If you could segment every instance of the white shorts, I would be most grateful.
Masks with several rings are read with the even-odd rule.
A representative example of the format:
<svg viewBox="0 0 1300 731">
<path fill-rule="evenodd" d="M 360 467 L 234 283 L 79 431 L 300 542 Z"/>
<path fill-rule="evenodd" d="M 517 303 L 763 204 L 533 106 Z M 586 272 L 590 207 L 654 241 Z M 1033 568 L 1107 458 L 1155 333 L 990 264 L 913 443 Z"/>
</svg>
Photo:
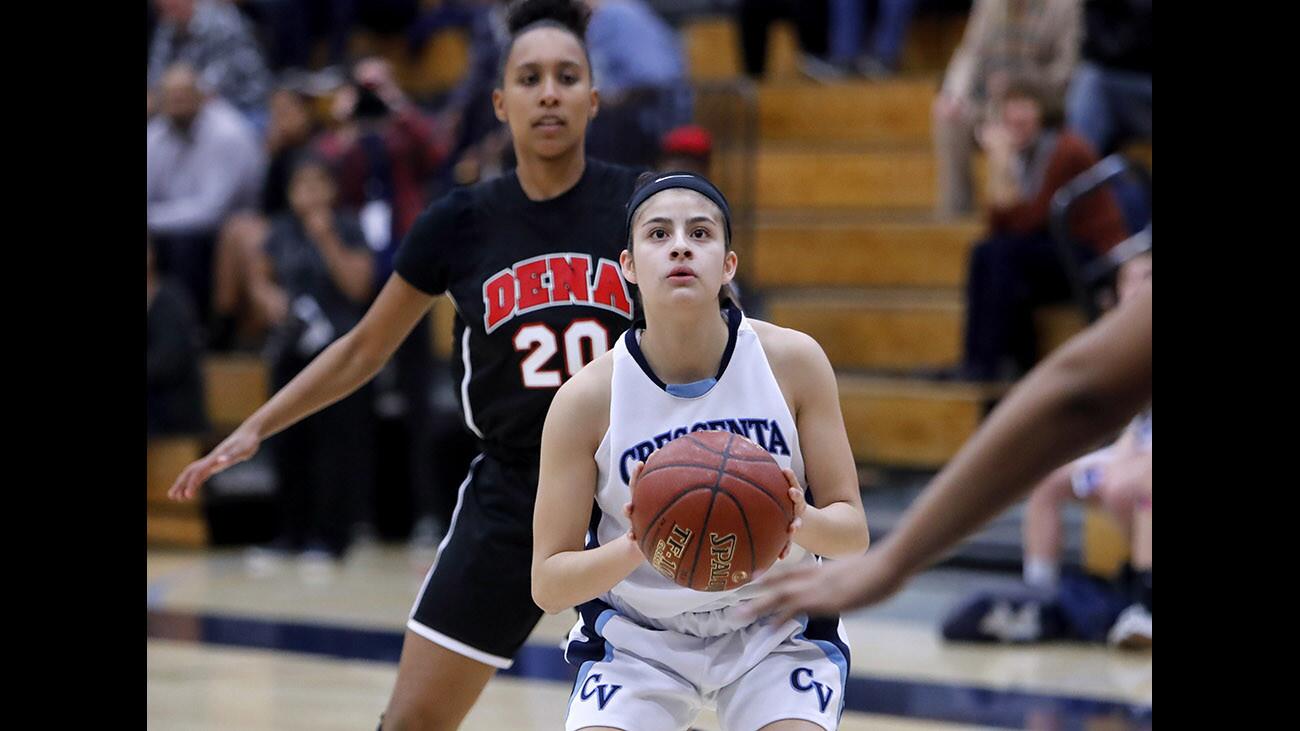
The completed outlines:
<svg viewBox="0 0 1300 731">
<path fill-rule="evenodd" d="M 580 667 L 568 707 L 565 731 L 601 726 L 634 731 L 685 731 L 705 707 L 715 708 L 724 731 L 754 731 L 781 719 L 801 719 L 835 731 L 842 713 L 850 656 L 839 618 L 792 621 L 777 626 L 766 620 L 714 637 L 703 637 L 642 625 L 597 599 L 580 607 L 581 619 L 570 633 L 565 649 L 566 660 Z"/>
</svg>

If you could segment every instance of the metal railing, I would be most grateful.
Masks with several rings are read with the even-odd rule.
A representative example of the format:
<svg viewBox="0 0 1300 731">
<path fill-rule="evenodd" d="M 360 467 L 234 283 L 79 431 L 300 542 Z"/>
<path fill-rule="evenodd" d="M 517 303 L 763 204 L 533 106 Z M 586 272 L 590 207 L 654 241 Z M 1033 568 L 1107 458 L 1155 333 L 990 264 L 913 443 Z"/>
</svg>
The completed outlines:
<svg viewBox="0 0 1300 731">
<path fill-rule="evenodd" d="M 748 78 L 716 82 L 698 81 L 693 83 L 694 99 L 694 123 L 709 131 L 713 139 L 711 178 L 727 197 L 732 210 L 733 247 L 743 260 L 748 258 L 754 240 L 756 221 L 756 169 L 758 138 L 758 94 L 756 85 Z"/>
<path fill-rule="evenodd" d="M 1120 264 L 1135 255 L 1151 249 L 1151 224 L 1149 219 L 1143 229 L 1114 247 L 1104 256 L 1085 264 L 1080 261 L 1074 249 L 1082 243 L 1074 239 L 1069 226 L 1069 216 L 1079 203 L 1109 183 L 1129 174 L 1141 182 L 1149 205 L 1151 181 L 1148 172 L 1117 153 L 1107 157 L 1077 176 L 1055 193 L 1051 202 L 1050 228 L 1076 304 L 1083 310 L 1090 323 L 1101 315 L 1094 291 Z"/>
</svg>

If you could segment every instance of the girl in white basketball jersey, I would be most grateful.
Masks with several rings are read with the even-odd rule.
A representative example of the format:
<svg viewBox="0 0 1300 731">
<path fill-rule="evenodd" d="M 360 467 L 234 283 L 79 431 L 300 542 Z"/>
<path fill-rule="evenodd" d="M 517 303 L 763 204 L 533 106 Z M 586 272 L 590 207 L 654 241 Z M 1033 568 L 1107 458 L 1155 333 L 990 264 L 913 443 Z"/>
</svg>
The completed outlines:
<svg viewBox="0 0 1300 731">
<path fill-rule="evenodd" d="M 839 724 L 850 654 L 838 618 L 777 622 L 770 618 L 750 619 L 746 604 L 764 594 L 765 577 L 731 591 L 697 592 L 671 583 L 648 564 L 631 529 L 631 496 L 647 453 L 690 431 L 721 429 L 744 434 L 769 451 L 785 471 L 795 509 L 787 546 L 769 576 L 795 565 L 864 553 L 869 541 L 853 459 L 841 415 L 834 374 L 822 349 L 808 335 L 746 318 L 728 295 L 738 259 L 730 247 L 730 214 L 724 196 L 703 177 L 682 173 L 643 176 L 628 205 L 628 246 L 619 259 L 626 280 L 638 287 L 644 319 L 560 389 L 550 408 L 543 431 L 538 496 L 534 517 L 533 598 L 548 613 L 578 605 L 581 618 L 566 642 L 566 659 L 580 668 L 567 711 L 566 730 L 684 731 L 704 707 L 713 706 L 727 731 L 833 731 Z"/>
</svg>

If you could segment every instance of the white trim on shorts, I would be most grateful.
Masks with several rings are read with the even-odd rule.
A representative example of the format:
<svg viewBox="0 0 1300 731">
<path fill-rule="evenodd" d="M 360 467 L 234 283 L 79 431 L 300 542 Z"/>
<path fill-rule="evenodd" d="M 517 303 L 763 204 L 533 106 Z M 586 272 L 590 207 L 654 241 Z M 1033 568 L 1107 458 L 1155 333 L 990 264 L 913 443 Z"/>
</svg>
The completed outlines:
<svg viewBox="0 0 1300 731">
<path fill-rule="evenodd" d="M 465 326 L 462 338 L 462 357 L 464 373 L 461 385 L 461 393 L 464 416 L 466 425 L 481 439 L 485 437 L 474 421 L 469 392 L 469 386 L 472 374 L 472 369 L 469 344 L 470 345 L 471 328 Z"/>
<path fill-rule="evenodd" d="M 484 652 L 436 631 L 420 623 L 413 618 L 408 620 L 407 628 L 428 640 L 447 649 L 476 661 L 501 669 L 509 669 L 513 664 L 513 659 L 504 658 Z"/>
<path fill-rule="evenodd" d="M 459 487 L 457 501 L 447 533 L 439 544 L 437 554 L 429 569 L 408 615 L 407 628 L 428 640 L 445 648 L 474 660 L 501 669 L 506 669 L 512 666 L 514 660 L 490 654 L 447 636 L 415 620 L 414 616 L 445 548 L 452 538 L 463 502 L 466 489 L 472 481 L 477 466 L 485 455 L 479 454 L 471 463 L 466 477 Z"/>
</svg>

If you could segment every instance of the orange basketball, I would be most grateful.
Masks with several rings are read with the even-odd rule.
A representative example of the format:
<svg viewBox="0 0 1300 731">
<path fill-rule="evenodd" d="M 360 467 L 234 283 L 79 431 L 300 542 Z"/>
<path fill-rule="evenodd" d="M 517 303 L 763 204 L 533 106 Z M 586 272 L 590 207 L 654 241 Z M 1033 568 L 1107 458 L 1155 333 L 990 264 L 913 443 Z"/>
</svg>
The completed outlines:
<svg viewBox="0 0 1300 731">
<path fill-rule="evenodd" d="M 738 588 L 772 565 L 786 544 L 788 527 L 793 519 L 794 504 L 788 494 L 789 484 L 772 455 L 747 438 L 730 432 L 702 431 L 679 437 L 649 456 L 633 492 L 633 528 L 644 556 L 658 572 L 681 586 L 701 591 L 720 591 Z"/>
</svg>

